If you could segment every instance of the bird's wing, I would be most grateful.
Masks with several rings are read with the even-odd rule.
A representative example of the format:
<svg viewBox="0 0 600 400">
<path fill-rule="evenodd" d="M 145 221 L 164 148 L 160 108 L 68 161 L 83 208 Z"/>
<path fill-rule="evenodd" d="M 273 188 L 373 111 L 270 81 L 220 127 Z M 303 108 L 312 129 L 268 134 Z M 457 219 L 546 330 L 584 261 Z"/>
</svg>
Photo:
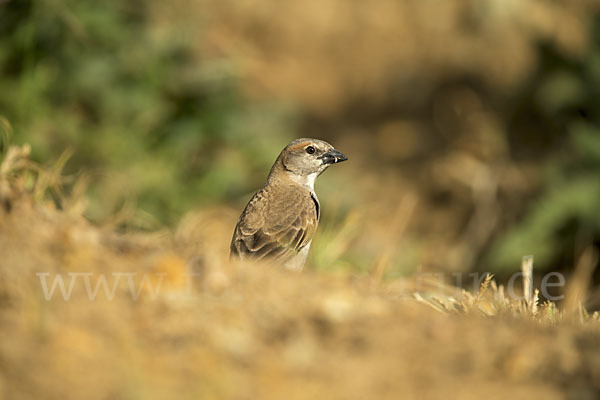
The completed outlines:
<svg viewBox="0 0 600 400">
<path fill-rule="evenodd" d="M 261 259 L 265 257 L 273 257 L 281 259 L 287 259 L 295 255 L 310 242 L 318 224 L 318 204 L 307 189 L 292 186 L 276 191 L 266 186 L 257 193 L 250 201 L 243 212 L 236 226 L 231 245 L 231 254 L 246 258 Z"/>
</svg>

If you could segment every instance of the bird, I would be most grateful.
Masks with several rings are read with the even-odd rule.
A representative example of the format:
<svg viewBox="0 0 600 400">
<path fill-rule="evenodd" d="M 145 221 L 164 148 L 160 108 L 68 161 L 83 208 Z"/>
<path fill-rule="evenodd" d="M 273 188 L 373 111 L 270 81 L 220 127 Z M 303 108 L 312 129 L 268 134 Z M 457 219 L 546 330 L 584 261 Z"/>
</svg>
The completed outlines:
<svg viewBox="0 0 600 400">
<path fill-rule="evenodd" d="M 269 172 L 266 182 L 249 201 L 243 210 L 235 227 L 230 247 L 230 257 L 245 260 L 272 260 L 291 270 L 302 270 L 321 216 L 321 207 L 314 189 L 315 179 L 331 165 L 348 160 L 348 157 L 325 141 L 309 138 L 301 138 L 291 142 L 280 153 Z"/>
</svg>

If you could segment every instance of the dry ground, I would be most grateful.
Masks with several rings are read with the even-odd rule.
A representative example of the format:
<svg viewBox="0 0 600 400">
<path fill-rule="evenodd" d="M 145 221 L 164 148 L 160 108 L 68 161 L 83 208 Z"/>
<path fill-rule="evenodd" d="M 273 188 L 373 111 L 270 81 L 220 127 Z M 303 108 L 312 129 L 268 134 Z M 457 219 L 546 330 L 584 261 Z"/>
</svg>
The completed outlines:
<svg viewBox="0 0 600 400">
<path fill-rule="evenodd" d="M 0 398 L 13 399 L 301 399 L 494 398 L 595 399 L 600 393 L 600 325 L 595 317 L 584 321 L 559 315 L 555 309 L 542 306 L 535 316 L 516 304 L 489 301 L 484 295 L 459 299 L 462 312 L 445 312 L 415 300 L 407 280 L 382 281 L 374 275 L 329 274 L 306 271 L 300 275 L 269 266 L 235 266 L 208 249 L 216 247 L 211 241 L 222 241 L 234 215 L 225 211 L 201 213 L 183 222 L 175 234 L 116 234 L 113 229 L 92 226 L 81 215 L 79 202 L 65 202 L 63 211 L 39 198 L 30 174 L 21 172 L 33 167 L 16 148 L 5 158 L 0 179 L 0 370 Z M 93 302 L 86 293 L 84 275 L 93 289 L 103 273 L 111 285 L 116 273 L 130 273 L 135 289 L 148 279 L 136 301 L 130 290 L 126 274 L 122 276 L 111 301 L 101 288 Z M 50 301 L 45 298 L 42 281 L 50 283 L 60 273 L 68 290 L 70 279 L 76 276 L 70 298 L 64 301 L 57 287 Z"/>
</svg>

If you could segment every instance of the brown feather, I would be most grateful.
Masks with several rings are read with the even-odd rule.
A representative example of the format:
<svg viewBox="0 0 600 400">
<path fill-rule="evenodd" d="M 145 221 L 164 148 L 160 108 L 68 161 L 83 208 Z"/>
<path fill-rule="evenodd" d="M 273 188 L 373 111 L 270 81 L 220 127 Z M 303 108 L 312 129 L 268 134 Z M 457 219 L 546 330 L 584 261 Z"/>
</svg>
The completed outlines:
<svg viewBox="0 0 600 400">
<path fill-rule="evenodd" d="M 309 190 L 298 185 L 277 183 L 273 185 L 267 185 L 254 195 L 242 213 L 236 226 L 231 244 L 231 253 L 242 258 L 260 259 L 266 256 L 279 258 L 283 261 L 293 257 L 309 243 L 318 225 L 317 211 Z"/>
</svg>

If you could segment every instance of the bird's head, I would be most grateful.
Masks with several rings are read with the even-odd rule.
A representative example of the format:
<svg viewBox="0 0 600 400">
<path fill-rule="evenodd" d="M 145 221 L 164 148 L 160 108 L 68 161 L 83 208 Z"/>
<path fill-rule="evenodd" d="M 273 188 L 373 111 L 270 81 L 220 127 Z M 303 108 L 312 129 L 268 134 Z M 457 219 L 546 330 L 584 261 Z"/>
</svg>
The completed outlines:
<svg viewBox="0 0 600 400">
<path fill-rule="evenodd" d="M 348 160 L 346 156 L 337 150 L 331 145 L 324 141 L 316 139 L 302 138 L 294 141 L 284 148 L 279 157 L 283 167 L 290 175 L 295 180 L 312 187 L 315 178 L 331 165 Z"/>
</svg>

